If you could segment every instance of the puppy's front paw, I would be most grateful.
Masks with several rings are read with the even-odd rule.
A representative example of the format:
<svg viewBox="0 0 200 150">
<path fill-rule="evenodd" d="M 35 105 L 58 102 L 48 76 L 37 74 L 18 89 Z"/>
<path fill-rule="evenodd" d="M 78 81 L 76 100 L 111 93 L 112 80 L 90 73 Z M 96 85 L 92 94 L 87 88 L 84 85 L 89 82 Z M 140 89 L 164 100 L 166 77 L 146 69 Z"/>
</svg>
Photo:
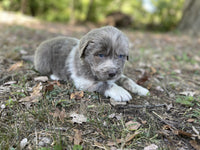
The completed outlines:
<svg viewBox="0 0 200 150">
<path fill-rule="evenodd" d="M 139 87 L 138 90 L 138 95 L 142 96 L 146 96 L 151 94 L 150 93 L 148 89 L 141 87 Z"/>
<path fill-rule="evenodd" d="M 105 96 L 108 97 L 109 97 L 115 100 L 116 101 L 128 101 L 132 99 L 132 96 L 129 94 L 130 93 L 121 87 L 115 84 L 113 84 L 113 86 L 109 89 L 105 91 Z"/>
</svg>

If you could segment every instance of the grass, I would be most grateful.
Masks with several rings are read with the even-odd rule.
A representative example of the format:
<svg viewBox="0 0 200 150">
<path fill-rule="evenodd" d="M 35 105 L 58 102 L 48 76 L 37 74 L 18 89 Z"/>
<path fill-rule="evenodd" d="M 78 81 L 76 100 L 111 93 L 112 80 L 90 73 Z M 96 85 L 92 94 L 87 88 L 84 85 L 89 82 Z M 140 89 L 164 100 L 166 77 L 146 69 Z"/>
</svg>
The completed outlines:
<svg viewBox="0 0 200 150">
<path fill-rule="evenodd" d="M 193 125 L 199 132 L 200 120 L 200 105 L 198 80 L 200 82 L 199 73 L 192 66 L 199 64 L 198 60 L 193 59 L 200 52 L 195 48 L 199 46 L 198 41 L 191 37 L 182 37 L 172 34 L 146 33 L 132 32 L 126 33 L 129 37 L 131 42 L 138 41 L 130 51 L 130 59 L 126 67 L 125 71 L 127 75 L 137 81 L 142 75 L 140 70 L 145 71 L 149 74 L 149 78 L 142 86 L 150 88 L 151 95 L 146 97 L 140 97 L 132 94 L 133 100 L 124 106 L 117 107 L 112 105 L 109 99 L 103 97 L 97 93 L 84 92 L 83 96 L 79 95 L 78 99 L 69 97 L 77 91 L 71 83 L 65 82 L 61 82 L 57 83 L 50 80 L 41 84 L 42 89 L 37 97 L 32 101 L 21 101 L 22 99 L 30 96 L 39 82 L 33 79 L 41 75 L 33 69 L 33 64 L 24 62 L 22 66 L 12 71 L 8 71 L 11 66 L 19 61 L 21 57 L 20 50 L 22 49 L 32 54 L 39 43 L 46 39 L 62 34 L 69 35 L 69 33 L 61 33 L 58 29 L 52 33 L 46 27 L 42 30 L 32 29 L 22 26 L 5 26 L 0 24 L 0 44 L 4 45 L 0 51 L 3 61 L 0 61 L 0 67 L 2 71 L 0 73 L 0 84 L 0 120 L 0 149 L 20 149 L 20 144 L 23 139 L 27 137 L 28 143 L 24 149 L 29 149 L 46 150 L 53 149 L 57 150 L 66 149 L 76 150 L 87 149 L 109 149 L 113 148 L 124 149 L 142 149 L 151 144 L 157 145 L 159 149 L 178 149 L 182 148 L 187 149 L 192 149 L 190 142 L 190 137 L 182 137 L 174 134 L 170 129 L 166 129 L 165 125 L 171 126 L 189 133 L 195 134 L 192 128 Z M 71 121 L 74 119 L 69 115 L 73 112 L 84 115 L 87 119 L 87 122 L 78 123 Z M 142 124 L 137 130 L 129 130 L 125 123 L 130 121 L 134 121 Z M 179 93 L 184 91 L 193 91 L 197 94 L 193 96 L 183 96 Z M 155 107 L 147 108 L 146 105 L 154 106 L 164 103 L 166 107 Z M 42 138 L 46 138 L 51 141 L 41 144 Z M 3 85 L 9 81 L 16 81 L 16 83 L 9 85 Z M 71 33 L 81 38 L 83 33 Z M 157 86 L 161 86 L 164 90 L 163 92 L 157 90 Z M 79 27 L 74 26 L 73 31 L 78 30 Z M 183 48 L 175 48 L 179 44 Z M 152 67 L 157 71 L 152 72 Z M 193 119 L 189 123 L 187 119 Z M 64 29 L 67 27 L 60 25 Z M 140 108 L 136 106 L 145 106 Z M 180 72 L 176 72 L 177 68 Z M 155 116 L 154 112 L 159 116 Z M 15 40 L 9 40 L 10 38 Z"/>
<path fill-rule="evenodd" d="M 177 103 L 187 106 L 194 106 L 195 104 L 199 104 L 197 100 L 194 100 L 196 99 L 192 96 L 178 96 L 176 99 L 176 103 Z"/>
</svg>

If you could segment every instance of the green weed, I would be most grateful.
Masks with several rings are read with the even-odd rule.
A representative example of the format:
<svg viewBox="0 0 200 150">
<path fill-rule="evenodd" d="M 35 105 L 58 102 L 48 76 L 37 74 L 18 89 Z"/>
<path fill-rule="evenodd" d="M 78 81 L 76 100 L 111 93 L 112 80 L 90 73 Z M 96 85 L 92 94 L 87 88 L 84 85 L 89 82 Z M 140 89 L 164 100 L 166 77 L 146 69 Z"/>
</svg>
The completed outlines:
<svg viewBox="0 0 200 150">
<path fill-rule="evenodd" d="M 190 107 L 195 105 L 197 101 L 196 101 L 194 97 L 190 96 L 178 96 L 176 99 L 176 103 L 177 103 L 181 104 L 185 106 L 189 106 Z"/>
</svg>

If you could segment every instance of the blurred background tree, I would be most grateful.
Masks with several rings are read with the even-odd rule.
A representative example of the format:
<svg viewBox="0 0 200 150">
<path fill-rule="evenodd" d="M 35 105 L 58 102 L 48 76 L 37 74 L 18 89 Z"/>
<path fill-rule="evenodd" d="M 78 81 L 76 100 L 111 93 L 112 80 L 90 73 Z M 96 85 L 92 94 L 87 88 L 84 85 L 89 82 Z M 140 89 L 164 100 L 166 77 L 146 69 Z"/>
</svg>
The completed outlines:
<svg viewBox="0 0 200 150">
<path fill-rule="evenodd" d="M 184 10 L 183 12 L 183 16 L 181 20 L 178 28 L 181 30 L 189 32 L 195 35 L 200 35 L 200 0 L 185 0 Z"/>
<path fill-rule="evenodd" d="M 0 0 L 0 9 L 10 11 L 20 12 L 24 14 L 36 17 L 47 21 L 68 22 L 78 23 L 89 22 L 103 24 L 109 24 L 118 25 L 117 22 L 129 22 L 126 24 L 122 24 L 122 26 L 128 26 L 133 28 L 153 29 L 155 30 L 168 31 L 175 28 L 178 24 L 182 16 L 183 5 L 185 0 L 130 0 Z M 110 24 L 110 18 L 113 21 Z"/>
</svg>

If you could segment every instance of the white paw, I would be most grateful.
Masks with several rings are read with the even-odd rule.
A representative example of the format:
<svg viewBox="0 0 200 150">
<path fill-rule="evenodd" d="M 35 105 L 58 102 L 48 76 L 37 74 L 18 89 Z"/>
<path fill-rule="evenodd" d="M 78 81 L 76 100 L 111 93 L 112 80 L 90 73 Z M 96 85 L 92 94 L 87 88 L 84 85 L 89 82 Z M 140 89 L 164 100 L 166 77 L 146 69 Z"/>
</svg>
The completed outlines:
<svg viewBox="0 0 200 150">
<path fill-rule="evenodd" d="M 109 89 L 105 91 L 105 96 L 108 97 L 109 97 L 115 100 L 116 101 L 128 101 L 132 99 L 132 97 L 129 92 L 124 89 L 123 88 L 119 86 L 114 83 L 112 87 Z"/>
<path fill-rule="evenodd" d="M 142 87 L 138 87 L 138 95 L 142 96 L 146 96 L 151 94 L 150 93 L 148 89 Z"/>
<path fill-rule="evenodd" d="M 60 78 L 53 74 L 51 75 L 50 76 L 51 80 L 55 80 L 58 81 L 59 79 Z"/>
</svg>

